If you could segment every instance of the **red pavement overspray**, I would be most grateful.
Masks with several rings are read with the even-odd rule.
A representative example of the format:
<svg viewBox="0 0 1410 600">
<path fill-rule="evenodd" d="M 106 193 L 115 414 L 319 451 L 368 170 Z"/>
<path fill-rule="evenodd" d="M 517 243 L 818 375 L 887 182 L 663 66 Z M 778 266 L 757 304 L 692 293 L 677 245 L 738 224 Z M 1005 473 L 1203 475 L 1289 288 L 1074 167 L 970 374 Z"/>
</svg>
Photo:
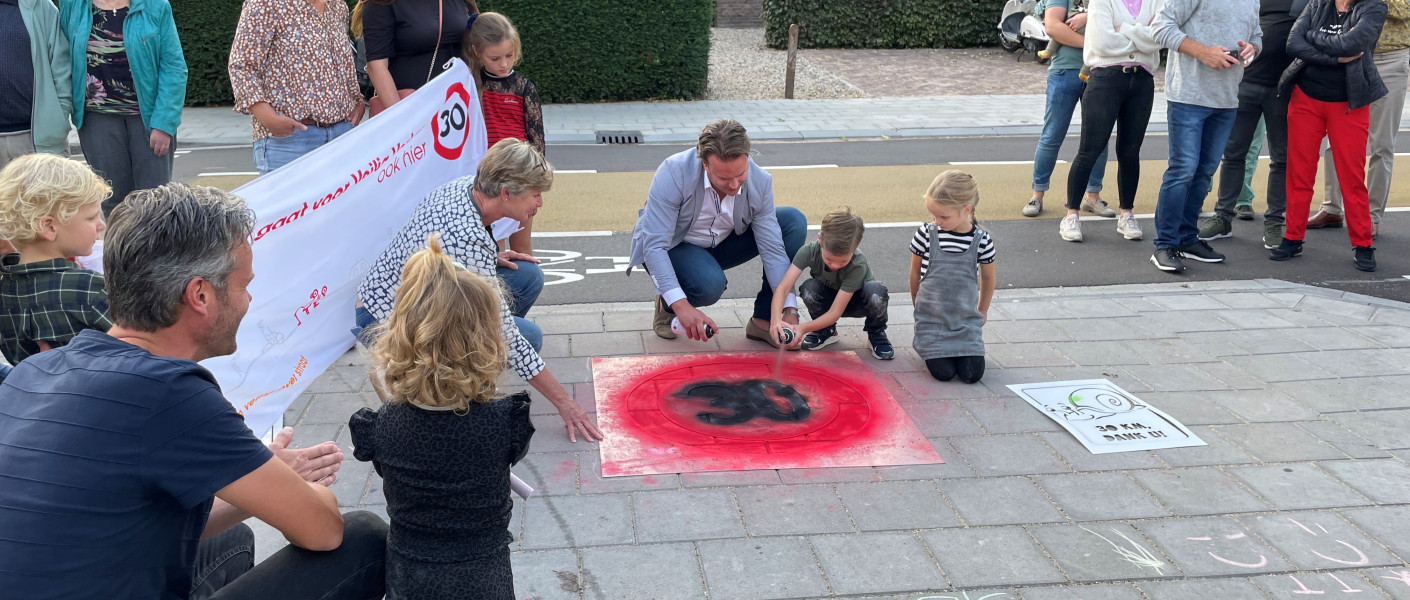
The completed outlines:
<svg viewBox="0 0 1410 600">
<path fill-rule="evenodd" d="M 603 477 L 692 472 L 927 464 L 943 463 L 941 457 L 858 356 L 847 352 L 800 352 L 788 354 L 777 379 L 773 378 L 775 354 L 666 355 L 593 359 L 593 373 L 599 426 L 607 437 L 600 444 Z"/>
</svg>

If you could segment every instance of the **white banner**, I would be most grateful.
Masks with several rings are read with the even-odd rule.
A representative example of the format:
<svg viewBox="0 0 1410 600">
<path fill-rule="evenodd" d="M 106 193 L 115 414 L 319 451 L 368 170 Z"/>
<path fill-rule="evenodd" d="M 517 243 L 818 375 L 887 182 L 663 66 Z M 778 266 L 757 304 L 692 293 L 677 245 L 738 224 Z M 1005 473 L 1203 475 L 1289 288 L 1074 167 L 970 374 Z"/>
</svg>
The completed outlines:
<svg viewBox="0 0 1410 600">
<path fill-rule="evenodd" d="M 259 435 L 276 425 L 291 402 L 353 345 L 355 293 L 365 275 L 426 194 L 451 179 L 474 172 L 488 145 L 479 99 L 466 66 L 456 59 L 451 68 L 405 99 L 336 140 L 275 171 L 235 190 L 257 214 L 252 247 L 255 278 L 249 290 L 253 300 L 238 332 L 238 351 L 230 356 L 209 359 L 202 364 L 214 373 L 225 395 L 244 416 L 251 429 Z"/>
</svg>

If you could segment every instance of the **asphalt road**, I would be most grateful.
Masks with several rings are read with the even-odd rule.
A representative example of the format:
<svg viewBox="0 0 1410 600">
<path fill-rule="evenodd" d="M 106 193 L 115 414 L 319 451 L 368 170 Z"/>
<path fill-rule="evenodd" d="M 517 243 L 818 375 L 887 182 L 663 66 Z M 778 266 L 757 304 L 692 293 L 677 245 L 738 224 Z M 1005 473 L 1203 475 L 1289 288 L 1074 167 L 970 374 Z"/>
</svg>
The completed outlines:
<svg viewBox="0 0 1410 600">
<path fill-rule="evenodd" d="M 1214 242 L 1230 259 L 1220 265 L 1193 264 L 1184 275 L 1172 275 L 1156 271 L 1149 262 L 1153 224 L 1144 220 L 1148 241 L 1128 242 L 1115 234 L 1113 221 L 1085 221 L 1086 242 L 1077 245 L 1058 239 L 1055 218 L 986 221 L 999 245 L 998 275 L 1000 288 L 1076 286 L 1179 281 L 1274 278 L 1346 290 L 1410 302 L 1410 213 L 1388 213 L 1378 245 L 1379 272 L 1367 274 L 1354 269 L 1344 229 L 1309 232 L 1307 249 L 1302 257 L 1283 263 L 1270 262 L 1258 239 L 1261 223 L 1236 223 L 1236 238 Z M 755 143 L 758 163 L 768 166 L 835 164 L 841 166 L 874 166 L 1030 160 L 1035 138 L 1028 136 L 888 140 Z M 544 304 L 649 300 L 651 293 L 650 279 L 640 270 L 629 277 L 622 274 L 629 249 L 629 233 L 616 233 L 606 236 L 537 237 L 535 250 L 544 260 L 548 283 L 539 303 Z M 566 145 L 550 147 L 549 156 L 558 169 L 613 171 L 651 171 L 662 157 L 687 146 L 615 146 Z M 877 277 L 900 295 L 907 293 L 909 260 L 906 248 L 913 227 L 884 228 L 872 227 L 862 245 Z M 249 146 L 197 149 L 181 154 L 176 162 L 176 179 L 190 181 L 203 174 L 253 171 Z M 756 263 L 730 271 L 729 297 L 749 297 L 758 292 L 760 271 Z M 1166 152 L 1163 134 L 1152 134 L 1143 151 L 1144 160 L 1164 160 Z M 1063 158 L 1075 151 L 1075 139 L 1068 139 Z M 1027 177 L 1026 166 L 1015 165 L 1015 177 Z M 1410 135 L 1401 132 L 1401 145 L 1410 148 Z M 616 230 L 628 230 L 632 223 L 622 223 Z"/>
</svg>

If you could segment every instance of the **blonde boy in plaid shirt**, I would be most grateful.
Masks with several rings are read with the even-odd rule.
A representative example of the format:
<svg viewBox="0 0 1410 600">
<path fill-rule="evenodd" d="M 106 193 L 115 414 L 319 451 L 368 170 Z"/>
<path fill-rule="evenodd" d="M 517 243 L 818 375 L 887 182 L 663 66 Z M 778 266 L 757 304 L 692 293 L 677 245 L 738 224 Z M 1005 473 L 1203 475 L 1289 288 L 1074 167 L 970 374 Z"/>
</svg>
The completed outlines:
<svg viewBox="0 0 1410 600">
<path fill-rule="evenodd" d="M 0 171 L 0 238 L 10 241 L 18 251 L 0 257 L 0 350 L 12 366 L 34 353 L 63 345 L 84 329 L 108 330 L 111 326 L 103 276 L 80 267 L 70 258 L 89 255 L 104 226 L 100 203 L 112 192 L 108 184 L 83 163 L 49 154 L 28 154 L 13 161 Z"/>
</svg>

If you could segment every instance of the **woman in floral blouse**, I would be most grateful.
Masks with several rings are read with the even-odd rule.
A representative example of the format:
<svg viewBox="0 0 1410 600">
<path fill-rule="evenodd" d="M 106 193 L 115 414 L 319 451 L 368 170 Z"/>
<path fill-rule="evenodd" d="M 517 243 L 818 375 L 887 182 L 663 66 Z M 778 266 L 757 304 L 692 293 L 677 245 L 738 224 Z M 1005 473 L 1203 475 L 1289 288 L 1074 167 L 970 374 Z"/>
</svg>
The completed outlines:
<svg viewBox="0 0 1410 600">
<path fill-rule="evenodd" d="M 171 180 L 173 151 L 186 91 L 187 69 L 168 0 L 59 0 L 61 24 L 68 38 L 73 64 L 74 119 L 87 162 L 110 182 L 114 192 L 102 205 L 105 216 L 132 191 L 157 187 Z"/>
</svg>

